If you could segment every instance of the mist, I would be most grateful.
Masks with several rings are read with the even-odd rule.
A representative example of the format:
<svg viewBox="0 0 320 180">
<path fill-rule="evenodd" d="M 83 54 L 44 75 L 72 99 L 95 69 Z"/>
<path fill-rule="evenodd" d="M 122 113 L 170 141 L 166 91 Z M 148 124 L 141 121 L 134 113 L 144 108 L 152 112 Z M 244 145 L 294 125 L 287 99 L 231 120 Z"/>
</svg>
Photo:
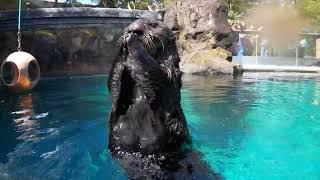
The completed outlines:
<svg viewBox="0 0 320 180">
<path fill-rule="evenodd" d="M 264 38 L 268 39 L 269 42 L 272 43 L 273 47 L 282 48 L 288 47 L 288 43 L 298 41 L 298 35 L 302 30 L 304 23 L 305 25 L 305 20 L 299 16 L 298 12 L 293 7 L 271 6 L 264 6 L 260 7 L 256 7 L 249 10 L 247 16 L 245 20 L 247 23 L 255 25 L 257 27 L 263 26 L 260 35 Z"/>
</svg>

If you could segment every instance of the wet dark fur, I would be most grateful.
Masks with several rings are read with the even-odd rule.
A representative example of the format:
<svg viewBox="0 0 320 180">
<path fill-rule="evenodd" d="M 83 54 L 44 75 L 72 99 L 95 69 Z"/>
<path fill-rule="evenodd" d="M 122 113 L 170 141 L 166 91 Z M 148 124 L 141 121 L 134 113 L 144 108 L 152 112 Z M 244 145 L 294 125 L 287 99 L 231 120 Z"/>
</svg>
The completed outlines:
<svg viewBox="0 0 320 180">
<path fill-rule="evenodd" d="M 109 121 L 109 149 L 118 160 L 131 178 L 162 179 L 171 179 L 177 177 L 193 177 L 195 172 L 203 172 L 199 174 L 214 176 L 207 167 L 201 163 L 198 153 L 188 150 L 182 150 L 181 146 L 188 141 L 189 134 L 184 114 L 180 104 L 181 74 L 179 67 L 180 60 L 177 51 L 174 35 L 162 22 L 147 20 L 138 20 L 128 27 L 123 35 L 118 42 L 119 54 L 113 65 L 112 69 L 109 76 L 108 85 L 112 98 L 112 110 Z M 137 26 L 144 30 L 136 29 Z"/>
<path fill-rule="evenodd" d="M 140 34 L 130 31 L 130 25 L 124 35 L 120 39 L 119 45 L 120 53 L 114 64 L 109 77 L 109 90 L 111 91 L 113 108 L 111 114 L 109 124 L 110 126 L 109 147 L 111 151 L 121 150 L 133 152 L 140 152 L 143 154 L 150 154 L 173 151 L 178 149 L 188 136 L 188 132 L 185 118 L 180 103 L 181 73 L 179 69 L 179 57 L 176 49 L 174 36 L 171 31 L 160 22 L 152 21 L 143 21 L 143 24 L 147 27 L 145 32 Z M 135 101 L 136 97 L 142 97 L 140 101 Z M 149 36 L 144 39 L 144 34 Z"/>
</svg>

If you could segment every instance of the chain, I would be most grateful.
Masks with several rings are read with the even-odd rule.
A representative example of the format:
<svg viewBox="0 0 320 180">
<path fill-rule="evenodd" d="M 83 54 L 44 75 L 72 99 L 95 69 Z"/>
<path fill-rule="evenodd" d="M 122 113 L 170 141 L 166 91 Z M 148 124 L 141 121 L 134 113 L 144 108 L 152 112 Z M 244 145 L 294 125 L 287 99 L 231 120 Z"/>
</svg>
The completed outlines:
<svg viewBox="0 0 320 180">
<path fill-rule="evenodd" d="M 17 51 L 21 51 L 22 50 L 21 47 L 21 33 L 22 32 L 18 31 L 17 36 L 18 37 L 17 40 L 18 42 Z"/>
<path fill-rule="evenodd" d="M 18 3 L 18 25 L 17 40 L 18 44 L 17 49 L 17 51 L 21 51 L 21 30 L 20 32 L 21 28 L 21 0 L 19 0 Z"/>
</svg>

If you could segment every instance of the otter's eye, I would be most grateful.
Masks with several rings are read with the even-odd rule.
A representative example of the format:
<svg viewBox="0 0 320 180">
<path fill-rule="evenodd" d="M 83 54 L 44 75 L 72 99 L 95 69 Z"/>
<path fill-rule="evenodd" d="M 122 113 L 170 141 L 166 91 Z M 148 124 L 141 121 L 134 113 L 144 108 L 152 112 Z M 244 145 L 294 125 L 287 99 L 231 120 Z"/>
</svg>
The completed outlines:
<svg viewBox="0 0 320 180">
<path fill-rule="evenodd" d="M 158 24 L 159 23 L 151 23 L 150 25 L 154 28 L 156 28 Z"/>
<path fill-rule="evenodd" d="M 144 31 L 139 29 L 137 29 L 132 32 L 140 36 L 144 34 Z"/>
</svg>

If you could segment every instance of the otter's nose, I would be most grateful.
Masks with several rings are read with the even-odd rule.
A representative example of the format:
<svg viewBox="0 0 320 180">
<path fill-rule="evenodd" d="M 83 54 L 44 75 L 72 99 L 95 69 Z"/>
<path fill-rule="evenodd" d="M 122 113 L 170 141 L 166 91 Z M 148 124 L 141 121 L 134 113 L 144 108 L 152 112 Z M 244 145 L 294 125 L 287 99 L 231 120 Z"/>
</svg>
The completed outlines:
<svg viewBox="0 0 320 180">
<path fill-rule="evenodd" d="M 139 21 L 136 21 L 132 23 L 128 28 L 128 32 L 131 33 L 135 33 L 139 35 L 143 35 L 146 29 L 146 28 L 143 22 Z"/>
</svg>

